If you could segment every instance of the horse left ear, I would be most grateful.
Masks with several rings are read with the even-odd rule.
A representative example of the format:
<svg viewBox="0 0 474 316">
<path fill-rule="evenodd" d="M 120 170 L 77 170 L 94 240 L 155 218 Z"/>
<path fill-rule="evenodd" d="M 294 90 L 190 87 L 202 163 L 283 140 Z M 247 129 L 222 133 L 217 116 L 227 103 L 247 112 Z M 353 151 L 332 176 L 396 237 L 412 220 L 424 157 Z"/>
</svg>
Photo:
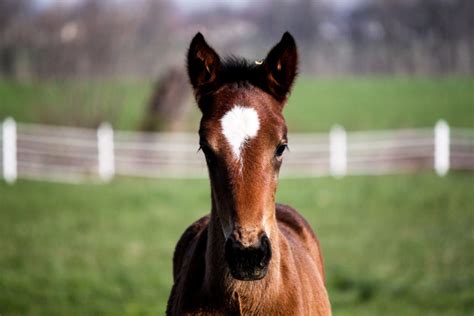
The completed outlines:
<svg viewBox="0 0 474 316">
<path fill-rule="evenodd" d="M 295 78 L 297 74 L 298 55 L 295 41 L 293 37 L 289 32 L 285 32 L 282 37 L 282 38 L 278 44 L 270 50 L 264 62 L 264 69 L 266 77 L 265 80 L 270 93 L 277 99 L 281 101 L 285 100 L 290 91 Z"/>
<path fill-rule="evenodd" d="M 220 58 L 213 48 L 208 45 L 201 33 L 197 33 L 192 40 L 188 51 L 187 62 L 188 73 L 191 84 L 196 92 L 203 92 L 207 89 L 210 89 L 217 81 L 221 65 Z"/>
</svg>

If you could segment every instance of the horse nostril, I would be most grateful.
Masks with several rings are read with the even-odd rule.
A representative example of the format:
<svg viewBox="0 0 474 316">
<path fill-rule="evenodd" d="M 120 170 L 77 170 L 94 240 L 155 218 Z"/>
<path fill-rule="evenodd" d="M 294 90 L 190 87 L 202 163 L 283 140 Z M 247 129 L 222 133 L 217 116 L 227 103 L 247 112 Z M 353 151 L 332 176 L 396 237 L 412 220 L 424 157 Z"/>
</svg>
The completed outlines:
<svg viewBox="0 0 474 316">
<path fill-rule="evenodd" d="M 254 280 L 262 278 L 266 273 L 272 254 L 270 241 L 265 234 L 260 239 L 260 241 L 254 245 L 249 247 L 244 247 L 240 241 L 235 240 L 232 236 L 227 239 L 225 245 L 225 258 L 232 274 L 235 278 L 243 280 Z"/>
<path fill-rule="evenodd" d="M 271 248 L 270 240 L 266 234 L 265 234 L 261 237 L 260 244 L 260 249 L 263 254 L 259 265 L 263 267 L 267 265 L 271 258 L 272 253 Z"/>
</svg>

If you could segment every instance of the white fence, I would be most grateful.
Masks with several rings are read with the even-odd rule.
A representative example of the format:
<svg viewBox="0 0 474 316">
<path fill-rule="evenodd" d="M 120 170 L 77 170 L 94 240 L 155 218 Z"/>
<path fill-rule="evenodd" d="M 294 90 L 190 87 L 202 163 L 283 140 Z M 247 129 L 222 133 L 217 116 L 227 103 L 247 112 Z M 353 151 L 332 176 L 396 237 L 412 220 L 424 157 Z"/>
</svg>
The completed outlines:
<svg viewBox="0 0 474 316">
<path fill-rule="evenodd" d="M 146 133 L 115 131 L 106 123 L 101 125 L 98 130 L 30 124 L 17 124 L 10 118 L 3 121 L 0 139 L 1 148 L 0 163 L 3 167 L 3 177 L 8 183 L 12 183 L 18 178 L 79 182 L 89 180 L 109 181 L 116 175 L 148 177 L 158 178 L 163 177 L 194 178 L 207 177 L 207 171 L 202 153 L 198 152 L 198 134 L 168 133 Z M 441 177 L 451 170 L 474 170 L 474 129 L 450 128 L 446 122 L 440 120 L 434 128 L 427 128 L 353 132 L 347 133 L 342 126 L 336 126 L 327 134 L 289 134 L 290 151 L 285 154 L 285 160 L 282 170 L 282 177 L 310 177 L 331 175 L 338 177 L 357 174 L 361 175 L 384 174 L 434 169 Z"/>
</svg>

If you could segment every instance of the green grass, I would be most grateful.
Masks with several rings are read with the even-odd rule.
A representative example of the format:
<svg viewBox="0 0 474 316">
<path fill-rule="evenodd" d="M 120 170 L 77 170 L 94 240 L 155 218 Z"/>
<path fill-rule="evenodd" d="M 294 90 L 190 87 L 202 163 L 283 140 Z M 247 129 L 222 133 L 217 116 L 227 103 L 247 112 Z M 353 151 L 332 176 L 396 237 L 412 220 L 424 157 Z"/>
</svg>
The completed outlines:
<svg viewBox="0 0 474 316">
<path fill-rule="evenodd" d="M 133 179 L 119 179 L 108 185 L 69 185 L 23 181 L 11 186 L 0 182 L 0 315 L 141 315 L 162 314 L 171 285 L 171 258 L 174 245 L 185 227 L 207 211 L 210 205 L 208 183 L 204 180 L 184 180 L 156 181 Z M 328 178 L 300 180 L 282 180 L 277 200 L 293 205 L 300 210 L 317 232 L 321 241 L 326 263 L 328 286 L 335 315 L 472 315 L 474 311 L 474 215 L 473 178 L 471 174 L 451 174 L 444 178 L 429 174 L 370 177 L 350 177 L 339 180 Z"/>
<path fill-rule="evenodd" d="M 114 127 L 122 129 L 137 129 L 141 124 L 145 106 L 151 91 L 151 85 L 146 83 L 130 82 L 96 81 L 92 80 L 77 82 L 73 81 L 57 82 L 42 82 L 24 83 L 0 81 L 0 120 L 10 115 L 20 122 L 29 122 L 70 126 L 91 127 L 95 128 L 103 121 L 113 122 Z"/>
<path fill-rule="evenodd" d="M 348 130 L 425 127 L 433 126 L 438 119 L 443 118 L 453 126 L 466 127 L 474 127 L 474 78 L 440 78 L 436 79 L 406 78 L 315 80 L 301 78 L 297 83 L 285 111 L 286 116 L 290 130 L 307 131 L 327 131 L 335 123 L 341 124 Z"/>
<path fill-rule="evenodd" d="M 298 80 L 285 112 L 291 132 L 326 131 L 335 123 L 341 124 L 350 130 L 414 127 L 431 127 L 440 118 L 446 119 L 452 126 L 467 127 L 474 127 L 474 78 L 450 78 L 428 79 L 419 78 L 341 79 L 314 79 L 302 77 Z M 15 117 L 18 121 L 96 127 L 102 120 L 110 121 L 114 127 L 121 129 L 138 129 L 143 119 L 145 105 L 151 92 L 151 84 L 142 82 L 104 82 L 100 81 L 72 82 L 15 83 L 0 81 L 0 120 L 9 115 Z M 193 106 L 184 119 L 183 130 L 196 131 L 199 117 L 198 107 Z"/>
</svg>

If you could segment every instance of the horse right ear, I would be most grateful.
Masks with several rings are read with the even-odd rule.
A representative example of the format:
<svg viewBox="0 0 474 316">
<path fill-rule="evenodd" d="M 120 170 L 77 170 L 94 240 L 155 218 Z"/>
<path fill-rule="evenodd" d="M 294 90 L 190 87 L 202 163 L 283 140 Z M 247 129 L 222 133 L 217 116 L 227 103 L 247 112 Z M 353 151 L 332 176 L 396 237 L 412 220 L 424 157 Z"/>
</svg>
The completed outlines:
<svg viewBox="0 0 474 316">
<path fill-rule="evenodd" d="M 213 48 L 209 46 L 200 32 L 198 32 L 192 40 L 188 51 L 187 62 L 188 75 L 191 83 L 196 93 L 201 93 L 210 88 L 217 82 L 219 72 L 221 65 L 220 58 Z"/>
<path fill-rule="evenodd" d="M 291 33 L 285 32 L 282 37 L 281 41 L 274 47 L 271 50 L 268 54 L 263 64 L 265 71 L 267 86 L 273 96 L 274 96 L 279 100 L 284 100 L 290 91 L 295 78 L 297 74 L 298 55 L 295 41 Z"/>
</svg>

